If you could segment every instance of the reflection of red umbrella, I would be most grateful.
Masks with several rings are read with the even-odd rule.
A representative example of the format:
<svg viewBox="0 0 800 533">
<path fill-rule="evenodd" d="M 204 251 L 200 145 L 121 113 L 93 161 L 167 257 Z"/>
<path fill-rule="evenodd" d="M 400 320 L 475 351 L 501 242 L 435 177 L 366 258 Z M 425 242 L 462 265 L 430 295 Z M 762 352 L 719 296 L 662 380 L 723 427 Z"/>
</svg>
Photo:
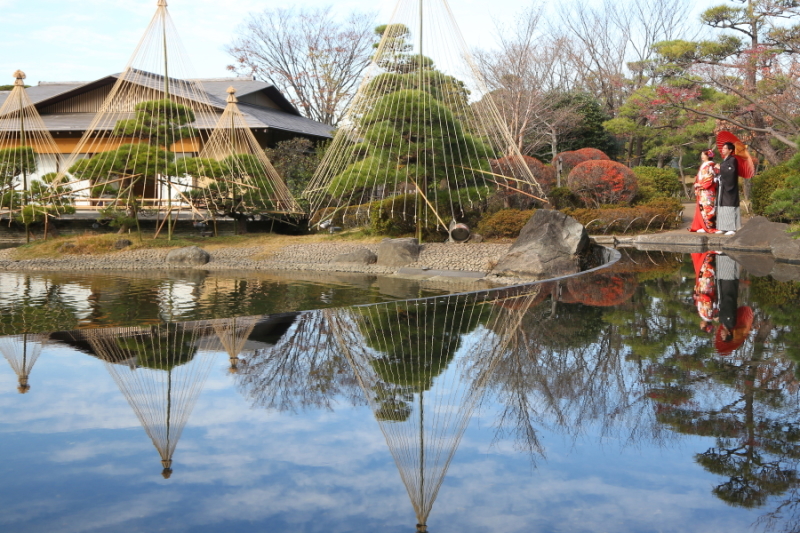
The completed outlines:
<svg viewBox="0 0 800 533">
<path fill-rule="evenodd" d="M 721 152 L 722 146 L 727 142 L 732 142 L 735 146 L 735 151 L 734 155 L 738 162 L 738 173 L 740 177 L 747 179 L 752 178 L 755 173 L 755 160 L 748 150 L 747 145 L 738 139 L 735 135 L 728 131 L 722 131 L 717 134 L 717 147 Z"/>
<path fill-rule="evenodd" d="M 719 354 L 724 356 L 728 356 L 735 350 L 741 346 L 751 330 L 754 316 L 752 309 L 748 306 L 742 306 L 737 309 L 736 316 L 736 324 L 732 331 L 732 338 L 726 342 L 721 339 L 721 327 L 717 329 L 715 340 L 715 346 Z"/>
</svg>

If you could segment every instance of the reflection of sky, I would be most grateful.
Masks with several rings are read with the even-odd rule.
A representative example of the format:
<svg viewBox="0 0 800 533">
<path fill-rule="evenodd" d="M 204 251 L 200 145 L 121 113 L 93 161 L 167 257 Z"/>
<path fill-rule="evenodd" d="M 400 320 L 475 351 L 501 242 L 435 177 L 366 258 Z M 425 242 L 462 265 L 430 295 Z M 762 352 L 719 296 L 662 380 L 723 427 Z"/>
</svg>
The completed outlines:
<svg viewBox="0 0 800 533">
<path fill-rule="evenodd" d="M 80 532 L 105 531 L 412 531 L 415 520 L 409 499 L 376 421 L 366 407 L 337 406 L 335 411 L 312 411 L 295 415 L 255 410 L 237 393 L 227 369 L 227 356 L 220 354 L 177 447 L 171 480 L 162 480 L 159 456 L 100 360 L 60 347 L 46 347 L 32 372 L 30 394 L 16 394 L 16 378 L 7 365 L 0 367 L 0 500 L 3 504 L 0 530 Z M 713 441 L 694 437 L 671 440 L 661 447 L 642 442 L 631 444 L 599 436 L 592 427 L 574 441 L 544 430 L 539 434 L 546 448 L 546 459 L 538 458 L 536 467 L 506 439 L 493 444 L 497 405 L 483 404 L 464 436 L 427 524 L 430 531 L 746 531 L 757 516 L 726 506 L 709 492 L 717 480 L 693 462 L 693 454 L 707 449 Z"/>
</svg>

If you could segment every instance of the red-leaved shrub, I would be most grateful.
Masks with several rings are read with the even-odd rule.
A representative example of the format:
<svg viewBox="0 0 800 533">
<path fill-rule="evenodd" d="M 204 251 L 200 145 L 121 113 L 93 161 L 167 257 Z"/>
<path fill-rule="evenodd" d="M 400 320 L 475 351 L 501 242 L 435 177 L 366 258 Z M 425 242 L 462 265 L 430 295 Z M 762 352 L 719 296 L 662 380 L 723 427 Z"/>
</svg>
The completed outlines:
<svg viewBox="0 0 800 533">
<path fill-rule="evenodd" d="M 562 176 L 568 175 L 575 166 L 591 159 L 587 156 L 576 151 L 566 151 L 557 154 L 552 162 L 552 167 L 557 168 L 559 159 L 561 161 L 562 167 Z"/>
<path fill-rule="evenodd" d="M 586 275 L 570 278 L 567 282 L 566 287 L 573 300 L 585 305 L 599 307 L 615 306 L 627 302 L 635 293 L 638 283 L 634 274 L 626 273 L 616 273 L 610 274 L 600 273 Z"/>
<path fill-rule="evenodd" d="M 520 169 L 520 165 L 526 165 L 535 179 L 546 193 L 552 188 L 555 182 L 555 170 L 551 167 L 544 164 L 538 159 L 533 157 L 524 156 L 509 156 L 494 160 L 490 160 L 490 165 L 493 173 L 514 178 L 524 180 L 526 175 L 525 171 Z M 509 180 L 508 185 L 529 192 L 528 187 L 522 183 L 514 180 Z"/>
<path fill-rule="evenodd" d="M 638 189 L 637 179 L 632 170 L 623 164 L 612 161 L 600 160 L 590 160 L 579 164 L 567 175 L 567 185 L 573 192 L 580 199 L 588 206 L 598 206 L 604 204 L 630 203 Z"/>
<path fill-rule="evenodd" d="M 576 150 L 574 152 L 585 156 L 589 160 L 611 160 L 603 151 L 595 148 L 587 147 Z"/>
</svg>

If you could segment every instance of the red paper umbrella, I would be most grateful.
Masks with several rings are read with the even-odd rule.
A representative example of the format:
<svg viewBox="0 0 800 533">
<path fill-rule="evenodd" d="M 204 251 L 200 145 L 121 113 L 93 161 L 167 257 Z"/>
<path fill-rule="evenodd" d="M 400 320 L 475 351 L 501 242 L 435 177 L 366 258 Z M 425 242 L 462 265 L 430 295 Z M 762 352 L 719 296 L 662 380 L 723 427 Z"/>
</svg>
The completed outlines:
<svg viewBox="0 0 800 533">
<path fill-rule="evenodd" d="M 747 337 L 751 329 L 754 316 L 752 309 L 748 306 L 742 306 L 737 309 L 736 316 L 736 324 L 732 331 L 732 338 L 726 342 L 721 339 L 721 327 L 717 329 L 715 337 L 715 345 L 716 349 L 720 355 L 727 356 L 742 345 Z"/>
<path fill-rule="evenodd" d="M 718 150 L 721 151 L 722 147 L 726 142 L 732 142 L 735 146 L 735 151 L 734 156 L 738 161 L 738 173 L 740 177 L 747 179 L 752 178 L 755 173 L 755 160 L 748 150 L 748 146 L 738 139 L 735 135 L 728 131 L 722 131 L 717 134 L 717 138 L 716 142 Z"/>
</svg>

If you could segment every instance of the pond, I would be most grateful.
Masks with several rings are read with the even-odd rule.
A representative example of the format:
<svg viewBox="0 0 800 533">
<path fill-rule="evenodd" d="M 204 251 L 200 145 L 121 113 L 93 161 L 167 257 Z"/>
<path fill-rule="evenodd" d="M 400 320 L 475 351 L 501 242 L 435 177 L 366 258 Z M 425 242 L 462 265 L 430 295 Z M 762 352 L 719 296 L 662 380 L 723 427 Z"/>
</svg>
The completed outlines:
<svg viewBox="0 0 800 533">
<path fill-rule="evenodd" d="M 267 275 L 146 277 L 0 273 L 0 349 L 9 364 L 0 370 L 0 501 L 4 502 L 0 531 L 414 531 L 718 531 L 795 530 L 800 524 L 800 404 L 797 362 L 800 358 L 800 283 L 755 276 L 726 255 L 624 251 L 622 261 L 603 271 L 551 282 L 457 295 L 377 278 L 278 280 Z"/>
</svg>

